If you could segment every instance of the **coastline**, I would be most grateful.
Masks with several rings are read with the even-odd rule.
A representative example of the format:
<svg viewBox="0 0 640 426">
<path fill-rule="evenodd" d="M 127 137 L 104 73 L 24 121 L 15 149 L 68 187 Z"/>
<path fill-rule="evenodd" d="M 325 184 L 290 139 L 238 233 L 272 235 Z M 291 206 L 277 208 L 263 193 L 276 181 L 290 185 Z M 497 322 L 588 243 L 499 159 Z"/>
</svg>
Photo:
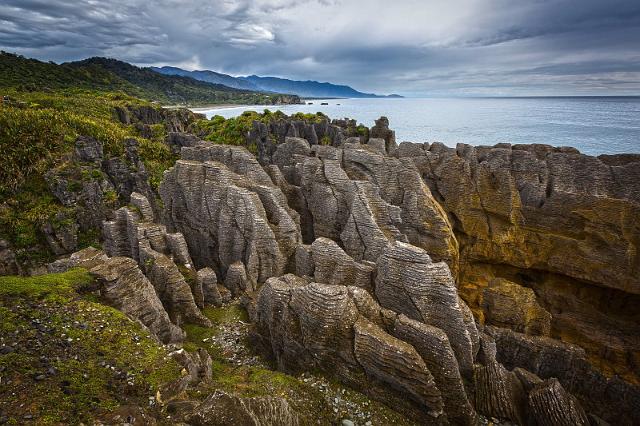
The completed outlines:
<svg viewBox="0 0 640 426">
<path fill-rule="evenodd" d="M 207 105 L 203 106 L 197 105 L 198 106 L 184 105 L 163 105 L 162 108 L 171 109 L 185 108 L 190 110 L 194 112 L 208 111 L 220 109 L 242 108 L 246 107 L 250 107 L 252 105 L 238 104 L 214 104 L 212 105 Z"/>
</svg>

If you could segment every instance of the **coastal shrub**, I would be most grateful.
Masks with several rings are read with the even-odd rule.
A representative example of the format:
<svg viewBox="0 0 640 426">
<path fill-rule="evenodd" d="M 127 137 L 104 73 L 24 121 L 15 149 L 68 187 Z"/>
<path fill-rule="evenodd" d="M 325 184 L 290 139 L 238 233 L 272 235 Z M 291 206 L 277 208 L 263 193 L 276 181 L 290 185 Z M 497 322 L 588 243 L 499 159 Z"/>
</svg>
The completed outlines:
<svg viewBox="0 0 640 426">
<path fill-rule="evenodd" d="M 253 126 L 253 122 L 260 122 L 266 124 L 280 120 L 289 118 L 296 120 L 317 123 L 323 120 L 329 120 L 327 116 L 320 112 L 313 114 L 299 112 L 289 117 L 279 110 L 273 112 L 266 108 L 261 114 L 255 111 L 245 111 L 239 116 L 226 119 L 222 116 L 216 115 L 209 120 L 200 120 L 192 125 L 190 130 L 202 138 L 219 144 L 240 145 L 246 146 L 249 151 L 255 153 L 257 152 L 257 147 L 246 145 L 247 137 Z"/>
<path fill-rule="evenodd" d="M 9 102 L 0 104 L 0 149 L 5 156 L 0 164 L 0 239 L 7 239 L 17 251 L 19 259 L 48 260 L 51 256 L 42 230 L 43 226 L 57 215 L 64 208 L 51 193 L 43 175 L 52 169 L 62 170 L 74 163 L 70 160 L 76 138 L 80 135 L 91 137 L 103 142 L 105 158 L 124 155 L 124 139 L 135 137 L 139 143 L 139 154 L 149 174 L 151 185 L 156 189 L 162 180 L 163 172 L 174 164 L 176 157 L 164 142 L 166 131 L 163 125 L 152 126 L 152 139 L 141 138 L 135 126 L 122 124 L 115 114 L 115 107 L 150 105 L 120 92 L 102 92 L 86 90 L 69 89 L 69 90 L 30 92 L 8 91 Z M 68 190 L 75 192 L 82 188 L 83 182 L 102 179 L 104 175 L 99 169 L 70 171 L 68 177 Z M 113 190 L 104 194 L 107 202 L 117 202 L 118 196 Z M 82 243 L 95 243 L 96 239 Z M 85 233 L 84 238 L 92 233 Z"/>
</svg>

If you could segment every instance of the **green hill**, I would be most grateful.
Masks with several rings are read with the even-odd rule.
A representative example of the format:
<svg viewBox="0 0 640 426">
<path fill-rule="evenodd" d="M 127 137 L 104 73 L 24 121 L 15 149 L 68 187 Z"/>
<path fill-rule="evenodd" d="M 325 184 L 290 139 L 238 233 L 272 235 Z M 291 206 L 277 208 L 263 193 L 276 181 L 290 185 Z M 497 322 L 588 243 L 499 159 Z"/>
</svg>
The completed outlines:
<svg viewBox="0 0 640 426">
<path fill-rule="evenodd" d="M 121 91 L 129 95 L 164 104 L 177 104 L 200 105 L 225 103 L 242 104 L 275 104 L 300 102 L 296 96 L 267 94 L 258 92 L 234 89 L 223 85 L 204 82 L 187 77 L 161 75 L 148 68 L 141 68 L 115 59 L 99 58 L 92 58 L 81 61 L 61 64 L 43 62 L 8 53 L 2 52 L 0 56 L 0 88 L 10 88 L 25 91 L 41 91 L 61 89 L 86 89 L 106 91 Z"/>
</svg>

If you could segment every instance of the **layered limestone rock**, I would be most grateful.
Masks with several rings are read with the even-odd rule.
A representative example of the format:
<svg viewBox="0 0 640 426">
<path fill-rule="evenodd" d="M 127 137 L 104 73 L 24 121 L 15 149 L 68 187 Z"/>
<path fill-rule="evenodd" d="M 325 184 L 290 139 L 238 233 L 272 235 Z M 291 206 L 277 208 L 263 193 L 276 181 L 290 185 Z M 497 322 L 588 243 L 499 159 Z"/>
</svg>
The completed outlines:
<svg viewBox="0 0 640 426">
<path fill-rule="evenodd" d="M 152 283 L 157 293 L 167 310 L 172 320 L 175 324 L 190 323 L 200 325 L 204 327 L 210 327 L 211 323 L 201 312 L 196 303 L 193 290 L 187 283 L 184 277 L 180 272 L 174 262 L 165 255 L 150 248 L 148 244 L 141 244 L 140 249 L 140 262 L 146 275 Z M 200 293 L 196 291 L 196 296 L 200 297 Z"/>
<path fill-rule="evenodd" d="M 448 419 L 454 424 L 474 425 L 478 420 L 473 406 L 468 398 L 460 372 L 459 365 L 446 333 L 437 327 L 413 320 L 401 314 L 397 316 L 392 328 L 392 335 L 412 345 L 421 357 L 432 374 L 437 387 L 441 392 Z"/>
<path fill-rule="evenodd" d="M 357 260 L 376 261 L 388 241 L 405 241 L 424 248 L 436 259 L 447 261 L 455 276 L 457 269 L 457 243 L 446 215 L 435 200 L 412 162 L 384 155 L 381 151 L 367 145 L 345 144 L 343 149 L 326 146 L 311 146 L 299 139 L 287 138 L 285 143 L 277 147 L 272 160 L 279 169 L 285 182 L 280 184 L 290 203 L 300 211 L 301 227 L 307 244 L 319 237 L 325 237 L 341 243 L 346 252 Z"/>
<path fill-rule="evenodd" d="M 292 261 L 292 255 L 300 241 L 299 219 L 297 213 L 288 207 L 285 196 L 251 155 L 244 148 L 223 146 L 203 143 L 195 147 L 182 149 L 182 159 L 166 173 L 160 191 L 165 206 L 167 227 L 183 233 L 196 267 L 210 267 L 226 281 L 227 270 L 238 261 L 245 267 L 248 280 L 255 282 L 263 282 L 270 277 L 281 275 Z"/>
<path fill-rule="evenodd" d="M 533 334 L 546 334 L 584 346 L 591 361 L 607 374 L 618 374 L 638 384 L 640 343 L 637 332 L 640 285 L 640 230 L 638 226 L 640 214 L 640 155 L 585 156 L 571 148 L 555 148 L 544 145 L 498 145 L 494 147 L 473 147 L 462 144 L 453 149 L 437 143 L 430 145 L 402 143 L 395 155 L 412 161 L 451 220 L 460 246 L 460 292 L 481 320 L 486 316 L 490 323 Z M 503 278 L 525 288 L 532 289 L 535 297 L 528 290 L 496 289 L 494 278 Z M 516 312 L 509 314 L 499 306 L 512 303 Z M 549 327 L 546 314 L 540 308 L 551 314 Z"/>
<path fill-rule="evenodd" d="M 550 380 L 536 385 L 529 394 L 528 400 L 530 412 L 537 423 L 542 426 L 571 425 L 582 426 L 591 424 L 580 404 L 576 401 L 574 397 L 567 393 L 559 382 L 555 378 Z"/>
<path fill-rule="evenodd" d="M 399 242 L 389 246 L 378 260 L 375 287 L 375 294 L 381 306 L 403 314 L 412 319 L 438 327 L 447 334 L 461 370 L 465 374 L 470 375 L 473 369 L 473 361 L 475 357 L 475 351 L 470 331 L 465 320 L 464 302 L 459 299 L 454 280 L 445 262 L 435 263 L 423 249 Z"/>
<path fill-rule="evenodd" d="M 506 329 L 489 326 L 484 328 L 495 340 L 497 350 L 496 359 L 507 368 L 512 369 L 522 368 L 544 379 L 556 378 L 568 392 L 576 396 L 587 410 L 596 414 L 603 419 L 614 424 L 635 424 L 640 422 L 640 388 L 626 382 L 615 376 L 610 378 L 602 374 L 589 362 L 583 349 L 575 345 L 567 344 L 555 339 L 541 336 L 529 336 Z"/>
<path fill-rule="evenodd" d="M 401 407 L 415 417 L 431 423 L 443 418 L 443 406 L 442 395 L 423 359 L 412 345 L 388 333 L 381 326 L 381 309 L 373 300 L 369 300 L 369 310 L 363 308 L 362 297 L 352 296 L 364 290 L 359 288 L 308 282 L 291 274 L 280 278 L 271 278 L 261 288 L 257 298 L 255 310 L 256 337 L 269 352 L 281 369 L 292 372 L 315 368 L 329 372 L 349 385 L 353 386 L 374 397 Z M 379 324 L 369 320 L 367 316 L 377 319 Z"/>
<path fill-rule="evenodd" d="M 355 123 L 274 122 L 255 124 L 249 136 L 258 148 L 258 160 L 244 148 L 215 145 L 176 132 L 168 139 L 181 159 L 166 173 L 160 191 L 165 210 L 160 214 L 143 194 L 131 193 L 132 208 L 119 209 L 104 226 L 105 248 L 111 260 L 91 251 L 51 268 L 65 268 L 85 262 L 99 271 L 102 287 L 114 289 L 110 301 L 147 325 L 165 341 L 180 340 L 174 325 L 186 322 L 208 325 L 198 308 L 216 306 L 241 295 L 253 322 L 253 339 L 283 372 L 320 370 L 425 424 L 478 424 L 478 413 L 520 424 L 587 424 L 589 416 L 622 425 L 640 423 L 640 390 L 631 383 L 638 377 L 639 269 L 639 156 L 586 157 L 571 149 L 537 146 L 456 147 L 403 143 L 398 146 L 385 118 L 379 119 L 366 137 L 349 134 Z M 295 424 L 302 420 L 278 399 L 261 401 L 226 395 L 212 396 L 186 421 L 191 424 L 216 424 L 215 410 L 232 413 L 226 420 L 250 424 Z M 202 373 L 185 360 L 187 374 L 166 395 L 182 391 Z M 90 161 L 100 153 L 90 141 L 77 145 L 78 155 Z M 115 297 L 130 298 L 145 309 L 132 307 Z M 579 343 L 583 348 L 560 341 Z"/>
<path fill-rule="evenodd" d="M 272 426 L 287 425 L 296 426 L 303 424 L 300 414 L 293 410 L 285 399 L 277 397 L 240 397 L 220 391 L 216 391 L 195 408 L 186 417 L 187 424 L 198 426 L 217 426 L 236 425 L 259 426 Z"/>
<path fill-rule="evenodd" d="M 498 326 L 510 328 L 516 331 L 532 335 L 550 335 L 551 314 L 539 305 L 533 290 L 519 285 L 504 279 L 496 278 L 491 281 L 483 293 L 483 308 L 486 323 Z"/>
<path fill-rule="evenodd" d="M 196 286 L 190 287 L 176 263 L 190 270 L 192 262 L 184 238 L 181 234 L 168 234 L 164 226 L 149 221 L 154 217 L 146 197 L 134 192 L 131 197 L 142 216 L 127 208 L 121 208 L 116 212 L 114 221 L 108 221 L 103 224 L 105 250 L 109 256 L 126 256 L 136 261 L 154 287 L 173 323 L 179 325 L 185 322 L 211 327 L 210 321 L 200 312 L 197 301 L 204 307 L 204 297 L 203 290 Z"/>
<path fill-rule="evenodd" d="M 91 269 L 90 273 L 95 276 L 100 286 L 100 293 L 108 303 L 132 318 L 139 321 L 143 324 L 164 343 L 173 343 L 181 341 L 185 334 L 181 329 L 170 321 L 169 317 L 149 280 L 146 278 L 133 259 L 124 257 L 111 257 Z"/>
<path fill-rule="evenodd" d="M 373 289 L 373 275 L 374 267 L 370 264 L 357 262 L 343 251 L 335 242 L 326 238 L 318 238 L 311 246 L 311 255 L 303 268 L 303 272 L 311 272 L 305 275 L 313 276 L 317 282 L 325 283 L 335 285 L 350 285 L 366 289 L 371 292 Z M 295 264 L 302 264 L 305 260 L 301 260 Z"/>
</svg>

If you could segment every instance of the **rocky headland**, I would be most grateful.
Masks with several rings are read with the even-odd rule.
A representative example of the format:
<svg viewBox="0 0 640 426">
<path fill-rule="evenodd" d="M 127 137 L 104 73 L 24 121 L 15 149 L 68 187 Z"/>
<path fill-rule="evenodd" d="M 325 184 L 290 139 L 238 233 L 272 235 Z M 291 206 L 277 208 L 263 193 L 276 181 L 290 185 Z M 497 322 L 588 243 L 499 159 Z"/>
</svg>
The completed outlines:
<svg viewBox="0 0 640 426">
<path fill-rule="evenodd" d="M 276 369 L 290 375 L 321 374 L 390 407 L 409 423 L 473 425 L 493 421 L 525 425 L 639 425 L 640 419 L 640 155 L 585 156 L 574 149 L 537 145 L 456 146 L 398 142 L 385 117 L 364 132 L 352 120 L 275 120 L 268 123 L 256 121 L 240 146 L 214 144 L 190 126 L 198 118 L 188 113 L 119 110 L 120 119 L 140 127 L 169 122 L 166 142 L 180 158 L 165 172 L 157 191 L 151 186 L 135 140 L 127 142 L 121 160 L 104 158 L 100 141 L 82 137 L 75 142 L 74 162 L 90 174 L 100 170 L 100 179 L 70 191 L 65 179 L 67 168 L 52 170 L 47 177 L 53 194 L 65 205 L 82 204 L 81 222 L 70 222 L 47 233 L 60 258 L 47 266 L 51 274 L 80 267 L 89 271 L 100 299 L 144 326 L 155 338 L 175 349 L 171 355 L 186 373 L 161 390 L 156 399 L 172 412 L 172 420 L 192 424 L 316 424 L 317 418 L 284 395 L 249 397 L 218 389 L 198 401 L 190 390 L 212 378 L 211 358 L 205 349 L 182 351 L 189 327 L 211 328 L 212 320 L 202 313 L 205 307 L 240 303 L 248 314 L 245 330 L 249 337 L 251 350 Z M 101 228 L 102 250 L 90 248 L 75 252 L 78 229 Z M 5 241 L 0 248 L 2 274 L 21 272 L 11 248 Z M 115 190 L 127 205 L 114 209 L 100 194 Z"/>
</svg>

